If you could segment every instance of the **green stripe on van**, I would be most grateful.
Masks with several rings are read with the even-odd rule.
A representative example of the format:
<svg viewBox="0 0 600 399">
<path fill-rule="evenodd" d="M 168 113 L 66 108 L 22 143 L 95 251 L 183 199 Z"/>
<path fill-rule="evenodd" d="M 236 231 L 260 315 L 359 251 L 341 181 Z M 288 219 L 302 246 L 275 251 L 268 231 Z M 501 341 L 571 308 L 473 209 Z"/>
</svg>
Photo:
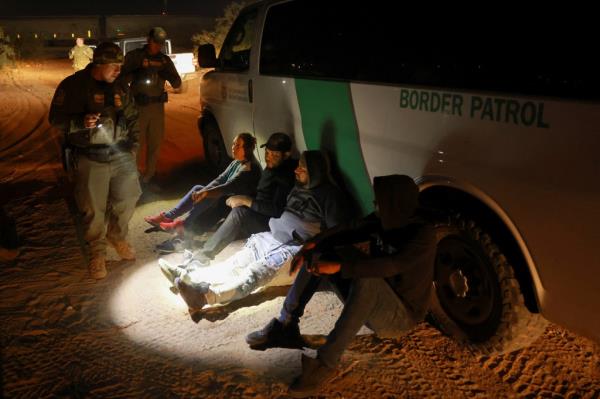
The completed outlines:
<svg viewBox="0 0 600 399">
<path fill-rule="evenodd" d="M 332 158 L 332 166 L 342 173 L 344 186 L 356 200 L 362 214 L 366 215 L 374 210 L 373 204 L 374 196 L 370 180 L 364 163 L 359 140 L 359 134 L 352 104 L 350 87 L 348 83 L 299 79 L 295 78 L 295 83 L 300 111 L 305 142 L 308 149 L 322 149 L 327 150 Z"/>
</svg>

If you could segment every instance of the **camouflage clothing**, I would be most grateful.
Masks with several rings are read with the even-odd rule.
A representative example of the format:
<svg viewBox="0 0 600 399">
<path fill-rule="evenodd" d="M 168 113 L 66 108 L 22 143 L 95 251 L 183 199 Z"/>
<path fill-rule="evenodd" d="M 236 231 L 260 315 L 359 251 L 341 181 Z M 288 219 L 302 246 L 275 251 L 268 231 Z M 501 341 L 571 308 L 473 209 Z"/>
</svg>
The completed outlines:
<svg viewBox="0 0 600 399">
<path fill-rule="evenodd" d="M 165 81 L 169 82 L 173 88 L 178 88 L 181 84 L 181 79 L 171 59 L 161 52 L 155 55 L 150 55 L 145 47 L 130 51 L 126 55 L 119 79 L 121 85 L 129 84 L 139 110 L 140 131 L 142 143 L 147 149 L 147 157 L 145 171 L 145 180 L 150 179 L 154 174 L 161 143 L 164 136 L 164 104 L 167 100 L 167 94 L 164 89 Z"/>
<path fill-rule="evenodd" d="M 72 65 L 75 71 L 78 71 L 83 69 L 89 64 L 93 57 L 93 50 L 89 47 L 85 45 L 79 46 L 76 45 L 69 50 L 69 59 L 74 60 Z"/>
<path fill-rule="evenodd" d="M 79 209 L 83 213 L 86 226 L 86 240 L 90 243 L 92 255 L 105 254 L 107 237 L 112 243 L 124 240 L 127 234 L 128 225 L 141 191 L 133 152 L 137 149 L 139 130 L 137 120 L 137 110 L 129 94 L 119 89 L 114 84 L 95 80 L 91 74 L 93 64 L 66 78 L 59 84 L 52 101 L 49 117 L 50 123 L 62 130 L 65 136 L 67 145 L 75 150 L 75 170 L 76 190 L 75 195 Z M 85 114 L 101 114 L 95 128 L 84 128 Z"/>
</svg>

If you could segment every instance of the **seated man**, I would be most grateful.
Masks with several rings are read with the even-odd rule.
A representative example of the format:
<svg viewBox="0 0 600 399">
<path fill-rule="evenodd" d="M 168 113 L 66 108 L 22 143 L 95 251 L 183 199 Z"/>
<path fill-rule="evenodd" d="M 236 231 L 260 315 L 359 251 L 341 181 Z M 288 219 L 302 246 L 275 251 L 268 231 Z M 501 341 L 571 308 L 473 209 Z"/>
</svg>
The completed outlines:
<svg viewBox="0 0 600 399">
<path fill-rule="evenodd" d="M 436 245 L 433 227 L 413 215 L 418 203 L 418 188 L 409 176 L 392 175 L 374 178 L 376 212 L 359 221 L 324 232 L 306 244 L 293 260 L 292 267 L 302 265 L 293 285 L 287 295 L 278 319 L 273 319 L 266 327 L 247 336 L 246 340 L 252 349 L 263 350 L 274 347 L 289 348 L 303 348 L 304 342 L 299 331 L 298 323 L 306 305 L 323 279 L 330 283 L 344 303 L 344 308 L 332 331 L 328 335 L 325 344 L 317 350 L 317 359 L 302 355 L 302 373 L 289 387 L 290 394 L 295 397 L 303 397 L 316 394 L 322 385 L 334 377 L 341 355 L 364 323 L 382 337 L 397 337 L 404 334 L 425 317 L 431 293 Z M 360 251 L 354 246 L 367 241 L 369 245 L 368 249 Z"/>
<path fill-rule="evenodd" d="M 247 238 L 252 234 L 269 231 L 269 219 L 280 217 L 286 204 L 286 199 L 294 184 L 294 171 L 297 166 L 297 160 L 290 158 L 292 143 L 290 138 L 286 134 L 277 132 L 271 135 L 266 143 L 260 147 L 265 147 L 265 157 L 266 167 L 263 171 L 258 185 L 256 197 L 244 195 L 237 195 L 229 197 L 225 203 L 233 209 L 218 229 L 206 242 L 201 250 L 194 255 L 194 259 L 208 265 L 217 254 L 230 243 L 237 239 Z"/>
<path fill-rule="evenodd" d="M 279 218 L 271 218 L 269 222 L 270 231 L 253 235 L 248 239 L 244 248 L 221 264 L 201 268 L 197 261 L 191 261 L 185 269 L 170 265 L 162 259 L 158 261 L 162 268 L 167 268 L 182 296 L 190 308 L 198 309 L 207 304 L 226 303 L 245 297 L 253 291 L 271 280 L 279 269 L 300 249 L 302 241 L 312 237 L 324 228 L 330 228 L 342 222 L 347 217 L 341 192 L 330 180 L 328 163 L 323 153 L 319 151 L 304 151 L 295 172 L 296 176 L 296 185 L 289 194 L 285 210 Z"/>
<path fill-rule="evenodd" d="M 226 199 L 233 194 L 254 195 L 261 175 L 261 167 L 253 154 L 256 144 L 255 138 L 250 133 L 241 133 L 235 137 L 232 146 L 233 160 L 223 172 L 206 186 L 196 185 L 187 193 L 173 209 L 154 216 L 148 216 L 143 219 L 153 226 L 157 226 L 166 231 L 176 230 L 179 239 L 183 238 L 184 231 L 193 229 L 199 233 L 206 231 L 228 214 L 230 208 L 226 206 Z M 167 252 L 174 250 L 173 241 L 169 240 L 159 246 L 162 251 Z M 188 212 L 189 214 L 185 221 L 177 218 Z"/>
</svg>

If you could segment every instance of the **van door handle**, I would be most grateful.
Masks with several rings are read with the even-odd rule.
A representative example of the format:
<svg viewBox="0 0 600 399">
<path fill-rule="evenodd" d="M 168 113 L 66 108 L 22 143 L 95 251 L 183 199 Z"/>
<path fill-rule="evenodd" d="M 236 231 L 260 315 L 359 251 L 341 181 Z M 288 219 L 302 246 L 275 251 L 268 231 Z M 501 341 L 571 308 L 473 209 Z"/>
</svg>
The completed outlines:
<svg viewBox="0 0 600 399">
<path fill-rule="evenodd" d="M 248 95 L 249 103 L 253 103 L 253 83 L 251 79 L 248 82 Z"/>
</svg>

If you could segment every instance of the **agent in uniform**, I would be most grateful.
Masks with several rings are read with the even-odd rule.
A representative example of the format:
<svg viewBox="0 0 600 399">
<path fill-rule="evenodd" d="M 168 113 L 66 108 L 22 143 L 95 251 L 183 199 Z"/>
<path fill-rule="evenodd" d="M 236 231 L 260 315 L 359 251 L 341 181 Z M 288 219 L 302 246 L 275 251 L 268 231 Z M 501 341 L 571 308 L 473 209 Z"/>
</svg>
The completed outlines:
<svg viewBox="0 0 600 399">
<path fill-rule="evenodd" d="M 142 146 L 146 148 L 146 165 L 140 165 L 143 176 L 142 183 L 149 183 L 154 176 L 161 143 L 164 136 L 164 103 L 168 100 L 165 88 L 165 81 L 169 82 L 173 88 L 179 88 L 181 84 L 181 79 L 171 59 L 160 50 L 165 42 L 166 36 L 165 30 L 159 27 L 154 27 L 148 34 L 147 43 L 144 47 L 130 51 L 126 55 L 119 82 L 123 86 L 129 84 L 139 110 L 139 121 Z"/>
<path fill-rule="evenodd" d="M 75 71 L 76 72 L 83 69 L 92 61 L 93 57 L 93 51 L 91 48 L 84 44 L 84 39 L 80 37 L 76 38 L 76 45 L 69 50 L 69 59 L 73 60 L 72 66 Z"/>
<path fill-rule="evenodd" d="M 50 123 L 62 130 L 65 136 L 66 149 L 63 153 L 65 165 L 73 170 L 75 181 L 75 196 L 79 209 L 82 213 L 86 227 L 85 237 L 91 248 L 90 275 L 99 280 L 107 275 L 105 260 L 107 243 L 113 246 L 121 258 L 127 260 L 135 260 L 135 251 L 126 240 L 129 222 L 141 192 L 135 160 L 139 133 L 137 109 L 128 92 L 124 91 L 114 83 L 121 69 L 123 58 L 121 49 L 114 43 L 107 42 L 99 45 L 93 53 L 93 63 L 63 80 L 57 88 L 52 101 L 49 116 Z"/>
</svg>

